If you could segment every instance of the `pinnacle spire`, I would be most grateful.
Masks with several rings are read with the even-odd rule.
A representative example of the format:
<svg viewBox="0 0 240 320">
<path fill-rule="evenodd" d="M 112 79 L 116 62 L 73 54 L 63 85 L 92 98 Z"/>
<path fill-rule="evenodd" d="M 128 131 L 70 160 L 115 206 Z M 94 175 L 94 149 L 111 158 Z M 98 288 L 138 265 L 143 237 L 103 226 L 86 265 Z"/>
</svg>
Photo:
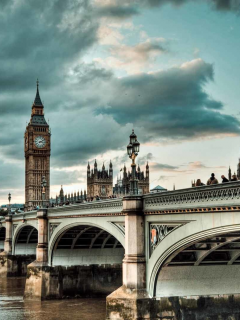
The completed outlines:
<svg viewBox="0 0 240 320">
<path fill-rule="evenodd" d="M 34 105 L 36 106 L 40 106 L 44 107 L 43 106 L 40 96 L 39 91 L 39 81 L 37 78 L 37 87 L 36 96 L 34 101 Z"/>
</svg>

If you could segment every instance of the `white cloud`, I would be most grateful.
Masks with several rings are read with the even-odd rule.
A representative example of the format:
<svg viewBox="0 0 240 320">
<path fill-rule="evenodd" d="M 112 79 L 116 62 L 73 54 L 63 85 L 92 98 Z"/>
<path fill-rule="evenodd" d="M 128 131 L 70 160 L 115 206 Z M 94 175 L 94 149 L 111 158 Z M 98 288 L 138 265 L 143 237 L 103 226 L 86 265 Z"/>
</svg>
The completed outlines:
<svg viewBox="0 0 240 320">
<path fill-rule="evenodd" d="M 117 30 L 109 27 L 105 25 L 101 25 L 98 30 L 98 34 L 99 44 L 102 45 L 113 45 L 115 46 L 120 45 L 120 44 L 124 38 L 124 36 Z"/>
<path fill-rule="evenodd" d="M 168 52 L 168 50 L 166 47 L 166 40 L 163 38 L 155 38 L 151 39 L 148 39 L 135 45 L 131 46 L 125 44 L 121 44 L 113 46 L 109 49 L 111 55 L 104 59 L 102 58 L 96 58 L 95 60 L 103 66 L 114 69 L 120 69 L 125 70 L 128 74 L 133 74 L 142 72 L 146 68 L 152 66 L 158 56 Z"/>
</svg>

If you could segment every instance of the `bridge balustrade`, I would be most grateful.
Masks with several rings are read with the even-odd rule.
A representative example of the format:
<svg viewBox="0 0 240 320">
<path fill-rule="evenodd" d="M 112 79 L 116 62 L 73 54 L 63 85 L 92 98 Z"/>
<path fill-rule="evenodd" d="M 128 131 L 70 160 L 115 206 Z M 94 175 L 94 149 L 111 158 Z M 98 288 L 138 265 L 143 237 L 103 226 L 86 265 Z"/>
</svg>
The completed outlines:
<svg viewBox="0 0 240 320">
<path fill-rule="evenodd" d="M 202 186 L 158 193 L 143 195 L 144 203 L 144 207 L 143 209 L 145 213 L 156 213 L 156 214 L 192 212 L 201 212 L 231 210 L 240 210 L 240 180 L 235 182 L 232 182 L 207 186 Z"/>
</svg>

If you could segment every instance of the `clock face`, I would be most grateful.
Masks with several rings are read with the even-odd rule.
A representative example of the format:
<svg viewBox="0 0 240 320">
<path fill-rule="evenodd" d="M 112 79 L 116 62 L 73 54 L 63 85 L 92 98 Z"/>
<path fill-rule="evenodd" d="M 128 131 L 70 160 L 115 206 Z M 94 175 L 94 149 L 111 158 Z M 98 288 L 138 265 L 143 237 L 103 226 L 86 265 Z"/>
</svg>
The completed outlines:
<svg viewBox="0 0 240 320">
<path fill-rule="evenodd" d="M 37 148 L 44 148 L 46 144 L 46 139 L 45 141 L 44 137 L 40 136 L 37 136 L 34 141 Z"/>
<path fill-rule="evenodd" d="M 25 145 L 27 148 L 28 144 L 28 137 L 26 137 L 25 140 Z"/>
</svg>

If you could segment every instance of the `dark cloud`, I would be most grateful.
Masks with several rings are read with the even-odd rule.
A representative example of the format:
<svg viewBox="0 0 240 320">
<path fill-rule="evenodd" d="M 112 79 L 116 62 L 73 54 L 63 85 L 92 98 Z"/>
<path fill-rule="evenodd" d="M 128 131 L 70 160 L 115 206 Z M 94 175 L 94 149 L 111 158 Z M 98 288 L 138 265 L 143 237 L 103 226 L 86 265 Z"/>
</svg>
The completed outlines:
<svg viewBox="0 0 240 320">
<path fill-rule="evenodd" d="M 205 2 L 211 4 L 214 9 L 218 10 L 222 10 L 239 12 L 240 8 L 240 1 L 238 0 L 204 0 Z M 140 5 L 154 7 L 163 5 L 171 3 L 172 5 L 179 6 L 191 2 L 200 3 L 200 1 L 198 0 L 137 0 L 137 3 Z"/>
<path fill-rule="evenodd" d="M 174 171 L 178 169 L 178 167 L 177 166 L 167 165 L 169 164 L 164 164 L 153 162 L 154 163 L 150 163 L 151 171 L 161 171 L 159 170 L 168 171 Z"/>
<path fill-rule="evenodd" d="M 101 16 L 106 17 L 122 19 L 128 18 L 134 15 L 136 15 L 140 13 L 138 8 L 134 5 L 128 4 L 124 5 L 124 3 L 119 3 L 119 5 L 105 5 L 97 7 L 96 12 L 97 15 L 101 17 Z"/>
<path fill-rule="evenodd" d="M 109 150 L 115 150 L 123 148 L 127 143 L 128 135 L 131 130 L 129 125 L 119 125 L 113 118 L 109 116 L 95 115 L 89 110 L 74 109 L 69 111 L 67 115 L 63 117 L 60 115 L 63 113 L 56 114 L 52 127 L 52 146 L 53 144 L 52 152 L 53 156 L 52 163 L 55 166 L 69 166 L 78 164 L 82 164 L 86 165 L 87 160 L 99 154 L 102 154 Z M 61 132 L 61 136 L 59 136 L 58 132 Z"/>
<path fill-rule="evenodd" d="M 213 4 L 217 10 L 235 11 L 239 13 L 240 9 L 240 1 L 238 0 L 212 0 L 213 2 Z"/>
<path fill-rule="evenodd" d="M 24 188 L 24 170 L 21 169 L 24 167 L 24 161 L 16 161 L 18 159 L 15 159 L 15 161 L 7 161 L 8 160 L 3 161 L 0 157 L 0 184 L 2 192 L 6 194 L 6 201 L 7 199 L 7 194 L 13 189 L 19 189 Z"/>
<path fill-rule="evenodd" d="M 86 176 L 86 172 L 81 170 L 66 171 L 64 170 L 52 170 L 51 173 L 51 178 L 55 185 L 60 185 L 58 186 L 65 185 L 70 185 L 73 183 L 81 183 L 85 181 Z"/>
<path fill-rule="evenodd" d="M 139 156 L 137 160 L 140 165 L 146 164 L 146 162 L 148 162 L 154 158 L 152 153 L 149 153 L 143 156 Z"/>
<path fill-rule="evenodd" d="M 96 34 L 98 26 L 98 21 L 93 17 L 90 2 L 87 0 L 64 0 L 40 1 L 28 0 L 23 3 L 9 0 L 7 4 L 1 8 L 0 30 L 2 30 L 0 37 L 0 83 L 1 91 L 15 90 L 15 93 L 23 89 L 29 89 L 35 79 L 39 77 L 47 88 L 50 84 L 55 85 L 61 80 L 62 72 L 70 58 L 73 62 L 77 58 L 96 41 Z"/>
<path fill-rule="evenodd" d="M 99 67 L 94 63 L 92 63 L 86 64 L 82 63 L 73 67 L 71 71 L 71 75 L 67 75 L 67 79 L 71 79 L 74 78 L 78 85 L 82 84 L 95 85 L 99 84 L 100 82 L 107 81 L 111 80 L 113 78 L 113 74 L 112 71 Z"/>
<path fill-rule="evenodd" d="M 215 100 L 206 92 L 205 88 L 209 81 L 213 81 L 213 66 L 199 59 L 184 64 L 180 67 L 176 67 L 168 70 L 151 74 L 142 74 L 123 78 L 115 80 L 108 103 L 107 108 L 99 108 L 99 114 L 107 114 L 112 116 L 120 124 L 124 124 L 131 123 L 134 119 L 134 125 L 143 128 L 141 139 L 151 140 L 178 139 L 190 139 L 223 134 L 240 134 L 240 122 L 233 116 L 227 115 L 223 113 L 223 104 L 219 101 Z M 122 97 L 117 100 L 116 97 Z"/>
<path fill-rule="evenodd" d="M 140 9 L 148 7 L 153 8 L 165 5 L 170 4 L 176 7 L 178 7 L 188 3 L 194 3 L 198 4 L 204 2 L 210 5 L 214 10 L 225 11 L 230 11 L 238 13 L 240 12 L 240 0 L 201 0 L 203 1 L 197 0 L 116 0 L 112 6 L 107 5 L 103 5 L 100 7 L 103 14 L 107 16 L 111 16 L 111 10 L 113 10 L 112 15 L 119 18 L 127 18 L 134 15 L 139 14 Z"/>
</svg>

